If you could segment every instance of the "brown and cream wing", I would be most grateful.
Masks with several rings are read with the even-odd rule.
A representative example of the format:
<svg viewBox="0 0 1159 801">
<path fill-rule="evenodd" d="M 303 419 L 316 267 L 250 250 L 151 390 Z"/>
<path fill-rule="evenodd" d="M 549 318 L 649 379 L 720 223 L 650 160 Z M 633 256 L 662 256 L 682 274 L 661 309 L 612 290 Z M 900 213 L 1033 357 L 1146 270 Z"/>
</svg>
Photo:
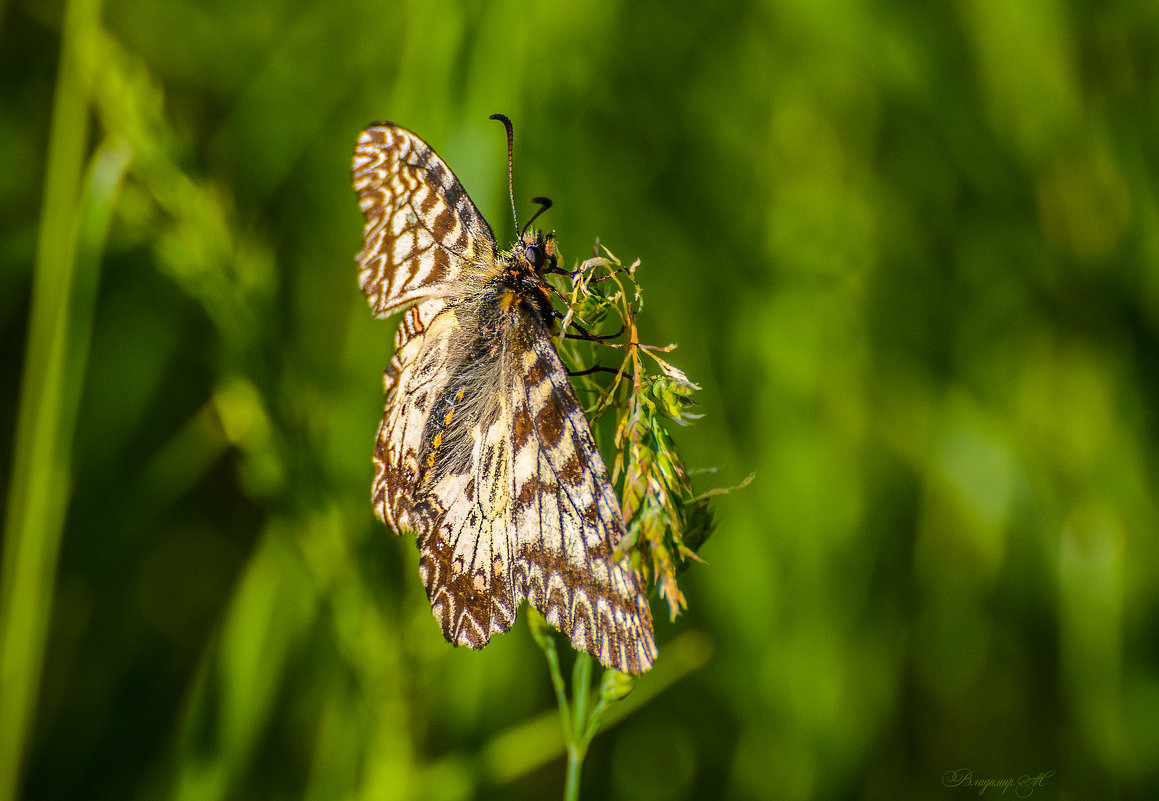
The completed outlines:
<svg viewBox="0 0 1159 801">
<path fill-rule="evenodd" d="M 496 247 L 493 232 L 452 171 L 427 143 L 407 130 L 389 122 L 370 126 L 360 134 L 353 158 L 353 182 L 365 220 L 363 248 L 357 255 L 360 285 L 377 317 L 387 316 L 424 297 L 437 297 L 455 292 L 455 285 L 473 270 L 489 271 L 494 266 Z"/>
<path fill-rule="evenodd" d="M 378 431 L 373 461 L 376 474 L 372 483 L 372 507 L 377 517 L 399 534 L 403 530 L 417 530 L 412 516 L 420 478 L 424 431 L 436 400 L 451 378 L 447 367 L 460 333 L 453 309 L 448 309 L 444 300 L 434 299 L 412 306 L 403 315 L 395 340 L 395 352 L 384 374 L 385 409 Z"/>
<path fill-rule="evenodd" d="M 514 387 L 512 409 L 514 473 L 520 479 L 514 487 L 513 524 L 519 534 L 515 548 L 517 583 L 524 588 L 527 600 L 570 639 L 574 648 L 590 653 L 606 665 L 636 675 L 649 669 L 657 653 L 649 607 L 639 581 L 629 566 L 613 559 L 613 550 L 625 531 L 622 516 L 606 467 L 568 377 L 550 338 L 545 333 L 520 355 L 522 383 Z"/>
<path fill-rule="evenodd" d="M 509 630 L 525 597 L 580 650 L 590 653 L 606 665 L 636 675 L 649 669 L 656 654 L 650 610 L 632 569 L 613 560 L 613 550 L 624 530 L 621 514 L 605 467 L 564 369 L 545 333 L 528 350 L 511 354 L 497 413 L 479 417 L 471 434 L 471 470 L 443 475 L 416 500 L 420 569 L 434 613 L 449 641 L 476 649 L 486 645 L 492 634 Z"/>
</svg>

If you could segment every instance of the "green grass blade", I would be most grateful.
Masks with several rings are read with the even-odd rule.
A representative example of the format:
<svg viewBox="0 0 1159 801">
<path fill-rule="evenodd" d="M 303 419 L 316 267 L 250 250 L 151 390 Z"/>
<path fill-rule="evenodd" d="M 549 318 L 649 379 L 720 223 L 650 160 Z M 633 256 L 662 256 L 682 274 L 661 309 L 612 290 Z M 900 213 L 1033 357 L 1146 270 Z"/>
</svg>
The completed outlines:
<svg viewBox="0 0 1159 801">
<path fill-rule="evenodd" d="M 55 93 L 45 190 L 33 283 L 32 304 L 5 525 L 3 573 L 0 577 L 0 710 L 0 801 L 16 797 L 20 768 L 38 693 L 61 533 L 69 488 L 68 461 L 75 418 L 79 376 L 69 376 L 78 347 L 86 351 L 91 326 L 91 295 L 96 280 L 82 282 L 88 291 L 84 322 L 74 318 L 79 235 L 84 234 L 83 248 L 95 249 L 83 263 L 95 269 L 112 202 L 127 160 L 121 153 L 110 161 L 98 159 L 83 200 L 81 190 L 89 98 L 84 53 L 97 27 L 99 0 L 72 0 L 66 9 L 60 69 Z"/>
</svg>

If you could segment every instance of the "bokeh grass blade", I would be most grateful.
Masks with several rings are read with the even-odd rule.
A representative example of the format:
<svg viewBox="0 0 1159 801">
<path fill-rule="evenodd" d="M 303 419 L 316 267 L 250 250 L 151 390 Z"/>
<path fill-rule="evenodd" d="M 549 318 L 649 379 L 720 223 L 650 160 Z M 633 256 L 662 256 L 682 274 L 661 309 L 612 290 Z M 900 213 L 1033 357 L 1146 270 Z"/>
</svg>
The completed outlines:
<svg viewBox="0 0 1159 801">
<path fill-rule="evenodd" d="M 39 232 L 33 294 L 5 528 L 3 572 L 0 582 L 0 707 L 6 711 L 0 717 L 0 800 L 15 798 L 23 753 L 38 692 L 62 528 L 70 489 L 69 462 L 93 314 L 93 302 L 100 259 L 113 208 L 129 159 L 123 145 L 108 145 L 97 150 L 82 191 L 89 97 L 84 54 L 91 43 L 99 7 L 99 0 L 73 0 L 66 9 L 62 53 L 55 95 L 43 207 Z"/>
</svg>

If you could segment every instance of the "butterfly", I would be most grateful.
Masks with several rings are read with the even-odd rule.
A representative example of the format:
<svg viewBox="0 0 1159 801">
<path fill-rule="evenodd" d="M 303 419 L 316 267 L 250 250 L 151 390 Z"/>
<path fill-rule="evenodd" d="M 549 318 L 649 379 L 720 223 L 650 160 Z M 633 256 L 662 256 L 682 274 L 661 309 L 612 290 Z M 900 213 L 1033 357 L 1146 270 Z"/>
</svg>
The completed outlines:
<svg viewBox="0 0 1159 801">
<path fill-rule="evenodd" d="M 545 277 L 558 263 L 553 233 L 524 230 L 510 249 L 499 252 L 493 232 L 452 171 L 424 140 L 396 124 L 379 122 L 362 131 L 353 156 L 353 184 L 365 219 L 363 248 L 357 255 L 360 286 L 377 318 L 402 312 L 393 355 L 384 374 L 385 407 L 374 450 L 373 511 L 397 533 L 413 532 L 420 552 L 419 572 L 435 617 L 449 643 L 478 649 L 513 626 L 520 603 L 526 600 L 579 649 L 621 672 L 639 674 L 649 669 L 657 653 L 648 603 L 633 569 L 612 556 L 626 528 L 606 467 L 552 339 L 555 313 Z M 507 127 L 510 165 L 511 123 L 497 114 Z"/>
</svg>

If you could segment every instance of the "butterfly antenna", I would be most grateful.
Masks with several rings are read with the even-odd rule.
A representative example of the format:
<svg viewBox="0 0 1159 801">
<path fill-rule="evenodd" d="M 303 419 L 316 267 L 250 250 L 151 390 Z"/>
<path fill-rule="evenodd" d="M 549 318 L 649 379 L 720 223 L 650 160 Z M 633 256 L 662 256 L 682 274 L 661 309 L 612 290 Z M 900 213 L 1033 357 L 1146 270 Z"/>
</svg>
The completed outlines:
<svg viewBox="0 0 1159 801">
<path fill-rule="evenodd" d="M 505 126 L 507 137 L 508 159 L 509 194 L 516 230 L 519 230 L 516 206 L 513 190 L 513 126 L 511 121 L 506 115 L 499 113 L 490 115 L 489 119 L 501 121 Z M 547 205 L 550 206 L 550 200 Z"/>
<path fill-rule="evenodd" d="M 528 221 L 520 232 L 521 237 L 531 225 L 539 216 L 552 207 L 553 204 L 551 200 L 545 197 L 534 197 L 531 201 L 540 205 L 539 210 Z"/>
</svg>

